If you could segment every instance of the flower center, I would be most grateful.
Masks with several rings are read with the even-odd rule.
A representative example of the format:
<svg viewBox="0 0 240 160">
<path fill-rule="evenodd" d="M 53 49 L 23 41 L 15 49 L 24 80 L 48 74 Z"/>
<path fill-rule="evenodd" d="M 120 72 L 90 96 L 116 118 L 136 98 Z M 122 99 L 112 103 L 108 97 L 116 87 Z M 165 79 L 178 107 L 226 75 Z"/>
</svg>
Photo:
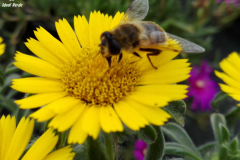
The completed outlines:
<svg viewBox="0 0 240 160">
<path fill-rule="evenodd" d="M 196 86 L 200 88 L 204 88 L 205 84 L 204 81 L 200 80 L 199 79 L 196 83 Z"/>
<path fill-rule="evenodd" d="M 68 93 L 69 96 L 75 97 L 84 101 L 90 104 L 100 105 L 104 106 L 105 105 L 116 103 L 131 92 L 135 90 L 135 87 L 140 76 L 140 71 L 136 70 L 136 65 L 125 60 L 122 60 L 119 64 L 117 61 L 117 57 L 112 57 L 112 66 L 115 66 L 109 69 L 108 61 L 99 54 L 99 47 L 91 48 L 83 48 L 82 53 L 78 56 L 76 56 L 62 68 L 62 81 L 64 84 L 64 88 Z"/>
</svg>

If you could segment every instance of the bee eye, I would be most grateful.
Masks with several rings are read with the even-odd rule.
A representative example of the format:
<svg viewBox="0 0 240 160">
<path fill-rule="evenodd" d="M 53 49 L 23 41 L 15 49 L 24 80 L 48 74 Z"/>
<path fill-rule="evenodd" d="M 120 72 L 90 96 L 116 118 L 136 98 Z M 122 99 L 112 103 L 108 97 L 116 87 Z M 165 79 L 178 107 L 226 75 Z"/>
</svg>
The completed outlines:
<svg viewBox="0 0 240 160">
<path fill-rule="evenodd" d="M 106 40 L 102 40 L 101 45 L 104 46 L 106 45 Z"/>
<path fill-rule="evenodd" d="M 112 55 L 116 55 L 120 54 L 121 50 L 121 48 L 118 42 L 114 39 L 113 38 L 110 42 L 109 40 L 109 44 L 108 48 L 109 46 L 109 51 Z"/>
</svg>

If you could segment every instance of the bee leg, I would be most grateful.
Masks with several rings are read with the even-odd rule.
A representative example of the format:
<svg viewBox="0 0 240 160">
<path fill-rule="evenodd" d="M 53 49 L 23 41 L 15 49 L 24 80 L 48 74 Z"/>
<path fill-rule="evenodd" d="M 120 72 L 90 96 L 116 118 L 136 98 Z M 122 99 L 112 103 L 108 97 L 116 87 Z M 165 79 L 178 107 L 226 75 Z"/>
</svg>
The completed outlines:
<svg viewBox="0 0 240 160">
<path fill-rule="evenodd" d="M 157 56 L 158 55 L 163 51 L 154 49 L 153 50 L 152 52 L 147 54 L 147 57 L 153 68 L 157 69 L 158 68 L 154 66 L 150 58 L 150 56 Z"/>
<path fill-rule="evenodd" d="M 109 66 L 110 69 L 111 65 L 111 57 L 107 57 L 109 58 L 106 58 L 108 62 Z"/>
<path fill-rule="evenodd" d="M 138 53 L 134 52 L 133 55 L 137 56 L 139 59 L 140 57 L 140 59 L 130 63 L 134 63 L 142 59 L 142 58 Z"/>
<path fill-rule="evenodd" d="M 153 68 L 157 69 L 158 68 L 154 66 L 150 58 L 150 56 L 155 56 L 159 55 L 162 51 L 163 50 L 148 48 L 140 48 L 140 51 L 148 51 L 151 53 L 147 53 L 147 57 Z"/>
<path fill-rule="evenodd" d="M 123 56 L 122 52 L 121 52 L 118 59 L 118 63 L 120 63 L 120 61 L 121 61 Z"/>
</svg>

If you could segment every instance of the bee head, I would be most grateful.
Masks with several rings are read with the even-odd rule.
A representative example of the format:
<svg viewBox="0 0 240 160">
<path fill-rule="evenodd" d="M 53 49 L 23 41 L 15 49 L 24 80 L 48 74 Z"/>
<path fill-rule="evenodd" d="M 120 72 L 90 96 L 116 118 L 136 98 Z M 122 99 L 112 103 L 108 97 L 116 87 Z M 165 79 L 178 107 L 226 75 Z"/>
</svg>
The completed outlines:
<svg viewBox="0 0 240 160">
<path fill-rule="evenodd" d="M 115 38 L 114 38 L 113 34 L 107 31 L 103 33 L 102 32 L 101 39 L 101 44 L 99 45 L 101 48 L 101 52 L 103 56 L 107 58 L 112 56 L 113 55 L 119 55 L 121 52 L 121 48 L 119 44 Z"/>
</svg>

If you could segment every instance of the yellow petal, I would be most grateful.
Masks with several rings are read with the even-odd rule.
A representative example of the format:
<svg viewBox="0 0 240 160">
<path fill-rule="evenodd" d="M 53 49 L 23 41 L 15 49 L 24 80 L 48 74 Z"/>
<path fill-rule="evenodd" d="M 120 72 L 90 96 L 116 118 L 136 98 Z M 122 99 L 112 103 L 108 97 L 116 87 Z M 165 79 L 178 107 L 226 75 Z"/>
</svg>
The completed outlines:
<svg viewBox="0 0 240 160">
<path fill-rule="evenodd" d="M 53 102 L 45 106 L 46 107 L 54 112 L 58 114 L 64 113 L 70 110 L 76 106 L 80 104 L 79 103 L 82 101 L 73 97 L 67 96 L 68 97 L 64 97 Z"/>
<path fill-rule="evenodd" d="M 18 160 L 25 149 L 31 137 L 33 131 L 34 125 L 34 120 L 29 121 L 31 120 L 28 117 L 26 120 L 24 116 L 19 123 L 17 127 L 11 142 L 9 142 L 10 144 L 9 149 L 5 158 L 5 160 Z"/>
<path fill-rule="evenodd" d="M 139 92 L 135 92 L 133 93 L 127 97 L 131 99 L 132 99 L 145 105 L 152 107 L 162 107 L 167 105 L 171 100 L 169 97 L 157 95 L 155 94 Z"/>
<path fill-rule="evenodd" d="M 81 50 L 80 45 L 74 32 L 73 31 L 73 30 L 69 24 L 66 20 L 67 19 L 62 19 L 64 20 L 59 20 L 59 22 L 55 22 L 56 28 L 59 36 L 64 45 L 72 56 L 73 54 L 74 56 L 79 54 Z"/>
<path fill-rule="evenodd" d="M 89 35 L 89 28 L 88 23 L 84 15 L 82 17 L 80 16 L 76 17 L 75 15 L 74 18 L 74 28 L 79 41 L 82 47 L 85 47 L 90 46 Z"/>
<path fill-rule="evenodd" d="M 119 25 L 119 24 L 122 19 L 124 15 L 123 11 L 122 13 L 118 12 L 117 12 L 114 17 L 111 24 L 110 29 L 112 29 L 118 25 Z"/>
<path fill-rule="evenodd" d="M 47 32 L 44 28 L 41 27 L 36 29 L 38 30 L 33 32 L 41 44 L 46 49 L 57 57 L 63 62 L 67 63 L 72 57 L 71 55 L 62 43 L 51 35 L 51 34 Z"/>
<path fill-rule="evenodd" d="M 225 59 L 219 63 L 220 66 L 223 71 L 230 77 L 236 81 L 238 81 L 239 83 L 240 79 L 240 70 L 236 69 L 228 60 L 228 59 L 229 58 Z M 236 61 L 236 63 L 240 63 L 238 62 Z"/>
<path fill-rule="evenodd" d="M 49 127 L 52 127 L 58 129 L 59 132 L 61 132 L 65 131 L 71 127 L 77 120 L 80 116 L 85 108 L 86 104 L 84 103 L 79 103 L 78 105 L 70 110 L 66 113 L 59 114 L 53 118 L 49 124 Z"/>
<path fill-rule="evenodd" d="M 9 149 L 10 144 L 12 140 L 12 138 L 16 129 L 16 121 L 15 117 L 13 117 L 11 118 L 9 114 L 6 118 L 5 118 L 4 114 L 1 118 L 0 123 L 0 154 L 1 152 L 0 157 L 0 159 L 3 160 L 6 156 Z"/>
<path fill-rule="evenodd" d="M 20 100 L 17 100 L 14 102 L 21 106 L 19 107 L 22 109 L 28 109 L 37 108 L 41 106 L 45 105 L 61 98 L 67 95 L 67 93 L 65 92 L 56 92 L 54 93 L 44 93 L 31 96 Z"/>
<path fill-rule="evenodd" d="M 159 71 L 152 74 L 144 75 L 140 77 L 138 84 L 146 85 L 147 84 L 166 84 L 177 83 L 182 81 L 185 80 L 190 77 L 189 72 L 190 74 L 191 68 L 183 68 L 185 69 L 177 70 L 177 69 L 173 71 Z"/>
<path fill-rule="evenodd" d="M 2 55 L 4 53 L 6 45 L 4 44 L 0 44 L 0 55 Z"/>
<path fill-rule="evenodd" d="M 87 111 L 82 123 L 82 128 L 87 134 L 91 136 L 95 139 L 97 138 L 100 131 L 100 107 L 95 106 L 91 106 L 89 110 Z"/>
<path fill-rule="evenodd" d="M 220 78 L 226 83 L 230 86 L 235 88 L 240 89 L 240 85 L 239 81 L 237 81 L 231 78 L 225 74 L 217 71 L 215 71 L 216 76 L 218 76 Z"/>
<path fill-rule="evenodd" d="M 46 107 L 43 107 L 33 113 L 28 116 L 38 120 L 38 122 L 42 122 L 50 119 L 56 115 L 56 113 L 55 113 L 51 110 Z"/>
<path fill-rule="evenodd" d="M 186 93 L 188 92 L 187 90 L 188 86 L 186 85 L 171 85 L 165 84 L 167 85 L 155 85 L 137 86 L 136 88 L 136 92 L 140 92 L 159 95 L 160 96 L 165 96 L 172 100 L 171 101 L 175 100 L 179 100 L 183 99 L 187 97 Z"/>
<path fill-rule="evenodd" d="M 72 127 L 71 127 L 68 138 L 68 142 L 69 144 L 74 143 L 82 144 L 85 140 L 86 139 L 88 134 L 82 129 L 83 120 L 86 114 L 86 113 L 89 109 L 89 107 L 85 107 L 84 111 L 82 113 L 79 117 L 78 119 Z"/>
<path fill-rule="evenodd" d="M 131 129 L 134 130 L 138 130 L 146 125 L 148 125 L 149 124 L 147 120 L 138 112 L 134 109 L 130 107 L 129 106 L 128 104 L 122 101 L 118 101 L 120 102 L 114 104 L 114 108 L 117 113 L 119 117 L 123 122 L 123 123 Z"/>
<path fill-rule="evenodd" d="M 227 92 L 225 93 L 239 94 L 240 94 L 240 90 L 230 86 L 223 84 L 219 84 L 220 87 L 222 91 Z"/>
<path fill-rule="evenodd" d="M 35 75 L 44 77 L 48 78 L 59 79 L 61 78 L 61 69 L 45 61 L 35 57 L 31 56 L 18 52 L 17 53 L 14 59 L 18 62 L 13 63 L 15 66 L 27 72 Z"/>
<path fill-rule="evenodd" d="M 128 98 L 125 102 L 129 104 L 129 107 L 131 107 L 135 109 L 137 111 L 150 123 L 156 125 L 164 125 L 164 121 L 165 122 L 170 118 L 172 117 L 166 112 L 160 108 L 149 107 L 136 102 L 137 101 L 134 101 Z"/>
<path fill-rule="evenodd" d="M 103 130 L 103 131 L 107 133 L 119 131 L 120 132 L 124 131 L 123 130 L 123 126 L 119 118 L 114 110 L 111 106 L 107 106 L 105 107 L 101 107 L 100 114 L 100 121 L 101 127 Z"/>
<path fill-rule="evenodd" d="M 58 67 L 62 67 L 63 64 L 62 63 L 60 59 L 50 52 L 44 47 L 42 45 L 40 42 L 32 38 L 31 38 L 27 40 L 29 41 L 24 43 L 26 44 L 25 45 L 36 55 L 42 59 Z"/>
<path fill-rule="evenodd" d="M 30 93 L 47 93 L 58 92 L 63 91 L 63 85 L 60 81 L 46 78 L 36 77 L 30 77 L 32 78 L 28 78 L 14 79 L 12 83 L 13 85 L 11 86 L 12 88 L 21 92 Z"/>
<path fill-rule="evenodd" d="M 48 129 L 31 147 L 27 152 L 22 159 L 23 160 L 41 160 L 45 158 L 47 154 L 51 152 L 57 143 L 58 139 L 58 136 L 55 136 L 55 132 L 54 134 L 53 129 Z"/>
<path fill-rule="evenodd" d="M 53 152 L 46 156 L 43 160 L 72 160 L 74 157 L 75 153 L 71 153 L 72 149 L 71 146 L 66 146 L 66 147 L 59 149 Z"/>
</svg>

